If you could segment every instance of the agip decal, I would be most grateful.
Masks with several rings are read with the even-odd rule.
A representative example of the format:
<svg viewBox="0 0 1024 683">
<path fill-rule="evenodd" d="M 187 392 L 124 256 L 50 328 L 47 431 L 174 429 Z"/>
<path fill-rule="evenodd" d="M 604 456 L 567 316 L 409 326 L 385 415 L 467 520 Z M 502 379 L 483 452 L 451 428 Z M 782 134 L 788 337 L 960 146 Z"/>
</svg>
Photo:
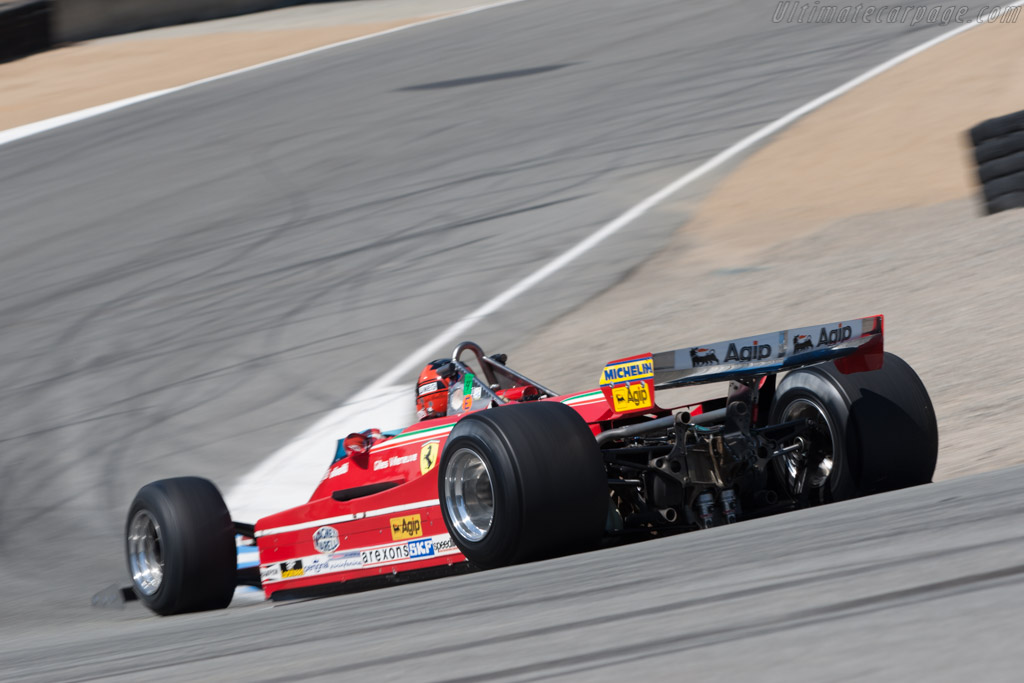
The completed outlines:
<svg viewBox="0 0 1024 683">
<path fill-rule="evenodd" d="M 416 538 L 421 537 L 423 532 L 421 518 L 419 514 L 389 519 L 389 525 L 391 530 L 392 540 L 398 540 Z"/>
<path fill-rule="evenodd" d="M 725 362 L 736 361 L 754 361 L 763 360 L 771 358 L 772 353 L 772 349 L 771 345 L 763 343 L 759 344 L 758 340 L 754 340 L 748 345 L 738 346 L 734 343 L 729 343 L 725 356 Z"/>
<path fill-rule="evenodd" d="M 632 411 L 648 409 L 653 406 L 652 392 L 648 389 L 647 382 L 638 382 L 612 386 L 611 391 L 613 402 L 613 407 L 616 412 L 623 413 Z"/>
</svg>

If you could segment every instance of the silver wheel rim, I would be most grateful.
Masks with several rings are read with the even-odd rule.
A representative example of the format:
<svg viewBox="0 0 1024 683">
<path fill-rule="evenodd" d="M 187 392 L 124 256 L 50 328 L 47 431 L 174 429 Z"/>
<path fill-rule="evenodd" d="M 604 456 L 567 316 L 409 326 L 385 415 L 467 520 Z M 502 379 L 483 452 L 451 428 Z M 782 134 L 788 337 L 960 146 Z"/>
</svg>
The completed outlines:
<svg viewBox="0 0 1024 683">
<path fill-rule="evenodd" d="M 133 582 L 143 594 L 150 596 L 157 592 L 161 586 L 164 569 L 161 538 L 159 525 L 149 512 L 143 509 L 135 513 L 129 525 L 128 538 L 128 556 Z"/>
<path fill-rule="evenodd" d="M 464 539 L 471 542 L 480 542 L 490 530 L 494 515 L 494 500 L 491 475 L 487 463 L 474 450 L 463 448 L 454 453 L 447 466 L 444 480 L 445 504 L 454 532 Z"/>
<path fill-rule="evenodd" d="M 814 471 L 808 472 L 805 480 L 801 475 L 807 465 L 808 449 L 784 456 L 784 464 L 789 484 L 795 493 L 801 493 L 804 481 L 811 489 L 818 489 L 825 485 L 832 471 L 834 463 L 835 446 L 837 439 L 835 428 L 824 409 L 816 402 L 803 398 L 797 398 L 787 406 L 781 418 L 782 422 L 801 419 L 810 419 L 813 424 L 814 437 L 810 441 L 810 448 L 821 453 L 821 461 Z"/>
</svg>

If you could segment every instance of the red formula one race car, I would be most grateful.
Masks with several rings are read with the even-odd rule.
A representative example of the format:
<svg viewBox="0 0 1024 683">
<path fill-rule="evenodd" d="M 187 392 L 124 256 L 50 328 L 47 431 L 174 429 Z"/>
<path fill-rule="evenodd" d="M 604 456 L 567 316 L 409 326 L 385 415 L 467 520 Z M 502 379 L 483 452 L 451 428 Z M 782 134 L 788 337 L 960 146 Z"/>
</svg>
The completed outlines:
<svg viewBox="0 0 1024 683">
<path fill-rule="evenodd" d="M 938 441 L 934 411 L 924 385 L 907 363 L 882 349 L 883 317 L 875 316 L 616 360 L 603 367 L 597 389 L 561 395 L 507 367 L 504 355 L 486 355 L 475 343 L 463 342 L 450 357 L 427 365 L 416 388 L 421 421 L 395 434 L 369 430 L 342 438 L 333 461 L 307 503 L 258 520 L 254 526 L 233 522 L 215 485 L 198 478 L 167 479 L 142 487 L 130 508 L 126 529 L 127 558 L 134 594 L 156 613 L 167 614 L 226 607 L 239 583 L 259 586 L 270 599 L 307 596 L 468 569 L 496 567 L 631 539 L 676 533 L 932 481 Z M 657 391 L 710 382 L 729 382 L 721 396 L 683 406 L 665 407 L 655 401 Z M 258 546 L 259 568 L 236 567 L 236 543 Z"/>
</svg>

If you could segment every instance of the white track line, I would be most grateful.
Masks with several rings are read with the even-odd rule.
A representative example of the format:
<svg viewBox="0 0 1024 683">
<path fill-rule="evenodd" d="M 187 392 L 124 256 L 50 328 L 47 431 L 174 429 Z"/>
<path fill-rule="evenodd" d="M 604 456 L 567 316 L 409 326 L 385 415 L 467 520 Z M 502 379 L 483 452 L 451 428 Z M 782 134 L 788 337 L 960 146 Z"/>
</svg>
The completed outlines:
<svg viewBox="0 0 1024 683">
<path fill-rule="evenodd" d="M 474 324 L 496 311 L 640 217 L 665 199 L 789 125 L 867 81 L 887 71 L 924 51 L 1024 3 L 1018 0 L 1009 6 L 988 14 L 977 22 L 962 25 L 897 56 L 792 111 L 741 140 L 644 200 L 595 232 L 587 238 L 453 324 L 411 354 L 341 407 L 324 418 L 293 442 L 271 456 L 241 481 L 232 491 L 230 500 L 249 509 L 264 508 L 268 511 L 298 504 L 312 492 L 312 484 L 301 490 L 285 491 L 272 473 L 290 472 L 290 477 L 315 481 L 323 472 L 334 450 L 303 454 L 312 468 L 309 472 L 299 473 L 300 462 L 296 458 L 296 444 L 312 444 L 310 439 L 330 424 L 339 429 L 330 435 L 331 439 L 341 438 L 349 432 L 374 426 L 373 419 L 399 423 L 403 416 L 412 412 L 413 388 L 393 385 L 453 342 Z M 360 405 L 374 405 L 373 414 L 361 414 Z M 354 418 L 363 419 L 362 423 L 349 429 L 346 423 Z M 285 503 L 274 508 L 276 502 Z"/>
<path fill-rule="evenodd" d="M 499 2 L 477 6 L 441 16 L 419 21 L 378 32 L 334 43 L 188 83 L 183 85 L 146 93 L 17 127 L 0 131 L 0 146 L 35 135 L 147 101 L 270 66 L 298 59 L 321 52 L 426 25 L 513 4 L 521 3 L 528 0 L 504 0 Z"/>
</svg>

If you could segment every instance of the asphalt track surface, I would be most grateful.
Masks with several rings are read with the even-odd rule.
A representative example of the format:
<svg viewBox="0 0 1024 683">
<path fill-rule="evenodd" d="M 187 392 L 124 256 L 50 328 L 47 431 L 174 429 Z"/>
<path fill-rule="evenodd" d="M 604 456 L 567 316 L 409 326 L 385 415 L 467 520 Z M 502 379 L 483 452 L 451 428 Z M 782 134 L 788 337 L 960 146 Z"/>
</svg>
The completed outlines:
<svg viewBox="0 0 1024 683">
<path fill-rule="evenodd" d="M 99 638 L 113 649 L 90 670 L 99 676 L 150 662 L 154 652 L 228 679 L 238 670 L 219 655 L 233 646 L 245 650 L 253 672 L 269 678 L 314 668 L 315 659 L 284 661 L 254 645 L 327 632 L 350 621 L 327 602 L 164 620 L 88 608 L 91 593 L 124 576 L 120 535 L 126 508 L 139 485 L 164 476 L 199 474 L 227 489 L 239 475 L 440 330 L 640 200 L 751 131 L 888 58 L 946 30 L 942 26 L 772 24 L 775 3 L 569 0 L 518 4 L 422 27 L 209 84 L 0 148 L 0 330 L 0 558 L 0 627 L 10 643 L 30 633 L 50 664 L 70 656 L 77 639 Z M 619 234 L 477 327 L 472 335 L 491 349 L 505 350 L 636 267 L 678 227 L 692 193 Z M 483 609 L 461 594 L 530 601 L 545 594 L 530 578 L 546 571 L 552 595 L 573 584 L 571 565 L 555 563 L 399 589 L 429 604 Z M 637 547 L 565 561 L 604 567 L 622 584 L 634 583 Z M 386 629 L 351 641 L 390 657 L 395 675 L 416 667 Z M 407 608 L 370 593 L 353 599 L 383 624 L 404 621 Z M 725 582 L 731 566 L 758 561 L 749 548 L 725 541 L 715 571 Z M 340 643 L 321 639 L 308 647 L 340 667 Z M 678 563 L 659 565 L 649 570 L 684 585 Z M 818 656 L 815 641 L 803 639 L 794 667 Z M 596 601 L 597 591 L 562 606 L 568 612 Z M 446 635 L 427 620 L 419 626 L 441 640 Z M 463 670 L 441 662 L 437 679 Z M 665 629 L 668 616 L 652 616 L 651 630 Z M 506 668 L 525 654 L 502 650 Z M 703 537 L 728 539 L 741 532 L 727 529 Z M 176 634 L 188 629 L 194 645 L 179 644 Z M 539 624 L 527 610 L 516 619 Z M 543 641 L 558 650 L 557 632 Z"/>
<path fill-rule="evenodd" d="M 104 676 L 117 680 L 176 680 L 529 681 L 543 679 L 602 681 L 644 680 L 871 681 L 1020 681 L 1019 616 L 1024 608 L 1024 506 L 1019 495 L 1024 469 L 1018 468 L 725 527 L 517 567 L 307 602 L 248 605 L 221 612 L 160 619 L 135 606 L 92 629 L 53 627 L 42 638 L 31 631 L 0 641 L 0 673 L 6 679 L 82 681 Z"/>
</svg>

